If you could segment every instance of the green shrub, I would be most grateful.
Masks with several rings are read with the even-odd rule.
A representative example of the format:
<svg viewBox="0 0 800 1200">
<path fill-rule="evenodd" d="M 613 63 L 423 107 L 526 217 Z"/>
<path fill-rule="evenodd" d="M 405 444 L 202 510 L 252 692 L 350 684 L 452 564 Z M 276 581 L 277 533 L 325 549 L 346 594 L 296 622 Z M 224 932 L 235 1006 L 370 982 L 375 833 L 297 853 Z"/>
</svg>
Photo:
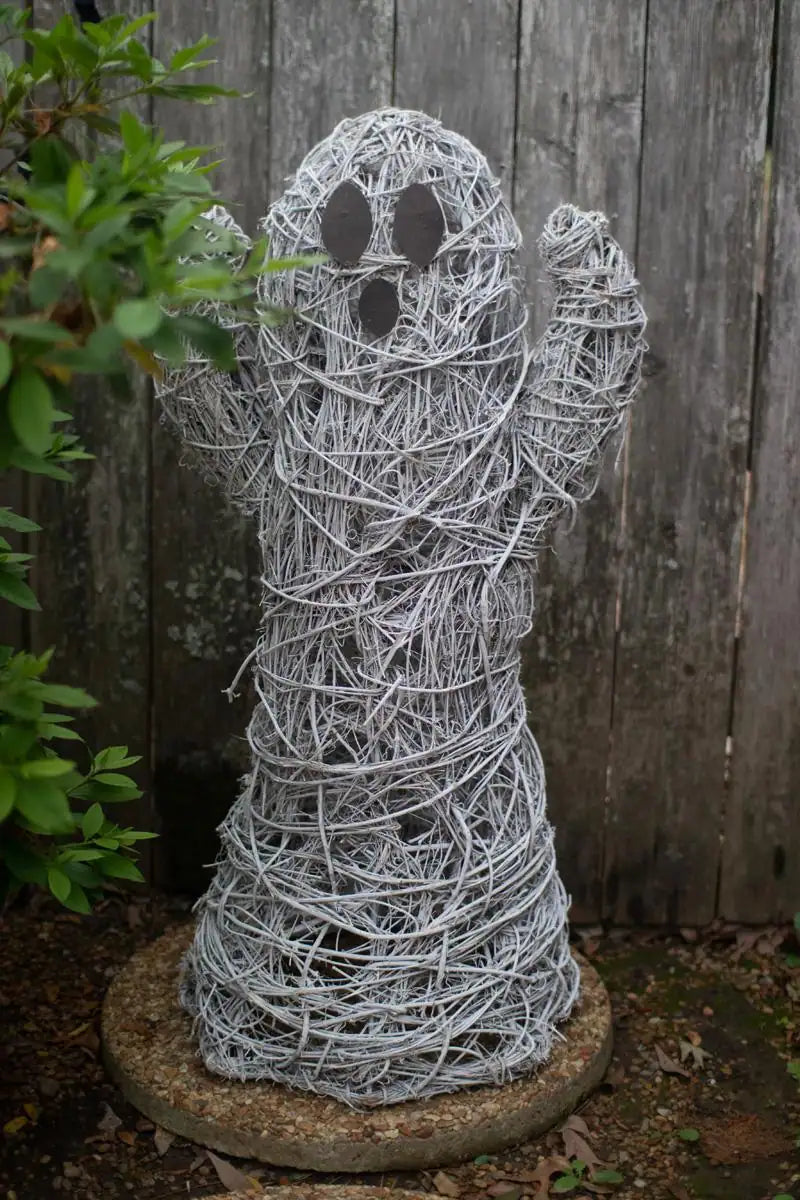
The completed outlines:
<svg viewBox="0 0 800 1200">
<path fill-rule="evenodd" d="M 69 482 L 72 463 L 91 457 L 62 424 L 70 418 L 76 379 L 88 375 L 107 379 L 97 403 L 113 403 L 113 393 L 127 390 L 131 367 L 157 376 L 160 362 L 181 363 L 189 343 L 226 370 L 235 367 L 232 339 L 203 306 L 222 299 L 261 320 L 275 316 L 258 310 L 254 292 L 257 274 L 288 264 L 267 263 L 265 242 L 258 243 L 239 267 L 233 265 L 236 240 L 215 226 L 217 257 L 207 258 L 206 220 L 201 215 L 214 201 L 203 149 L 165 140 L 162 132 L 141 122 L 125 105 L 136 97 L 153 96 L 205 104 L 234 93 L 212 85 L 185 82 L 185 73 L 210 64 L 202 57 L 212 43 L 206 38 L 175 53 L 166 65 L 153 58 L 138 36 L 152 17 L 129 21 L 119 15 L 82 28 L 67 15 L 51 30 L 32 29 L 18 8 L 0 6 L 0 469 L 16 469 Z M 120 746 L 90 754 L 72 725 L 74 712 L 95 705 L 84 691 L 47 682 L 50 654 L 35 655 L 3 646 L 0 650 L 0 890 L 7 895 L 25 882 L 48 888 L 66 907 L 85 913 L 107 880 L 143 878 L 133 860 L 136 842 L 154 835 L 121 827 L 106 815 L 106 806 L 142 795 L 125 770 L 139 760 Z M 26 578 L 31 555 L 14 552 L 8 540 L 0 536 L 0 598 L 30 610 L 39 606 Z M 8 510 L 0 510 L 0 526 L 31 537 L 39 526 Z M 72 741 L 76 757 L 62 757 L 53 743 Z"/>
</svg>

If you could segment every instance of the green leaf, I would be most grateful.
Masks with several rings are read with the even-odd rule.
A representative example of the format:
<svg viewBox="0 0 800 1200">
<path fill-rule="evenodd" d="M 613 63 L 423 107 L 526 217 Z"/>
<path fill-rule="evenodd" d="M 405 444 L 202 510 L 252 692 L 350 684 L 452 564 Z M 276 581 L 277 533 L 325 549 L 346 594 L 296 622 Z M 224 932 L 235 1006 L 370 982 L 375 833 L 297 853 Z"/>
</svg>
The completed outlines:
<svg viewBox="0 0 800 1200">
<path fill-rule="evenodd" d="M 66 185 L 66 206 L 68 215 L 74 220 L 86 204 L 91 201 L 92 196 L 91 192 L 87 190 L 84 164 L 79 161 L 72 164 L 69 172 Z"/>
<path fill-rule="evenodd" d="M 72 887 L 72 883 L 69 877 L 61 870 L 57 867 L 53 866 L 47 869 L 47 873 L 48 885 L 53 895 L 64 904 L 71 891 Z"/>
<path fill-rule="evenodd" d="M 104 772 L 93 776 L 93 782 L 98 783 L 117 788 L 136 788 L 135 781 L 123 774 Z"/>
<path fill-rule="evenodd" d="M 123 301 L 117 306 L 113 315 L 113 321 L 118 331 L 127 339 L 136 341 L 153 335 L 160 325 L 163 315 L 162 309 L 156 300 L 148 298 Z"/>
<path fill-rule="evenodd" d="M 71 708 L 91 708 L 96 706 L 97 701 L 82 689 L 65 685 L 48 683 L 41 684 L 37 690 L 37 694 L 43 701 Z"/>
<path fill-rule="evenodd" d="M 13 359 L 9 345 L 5 340 L 0 340 L 0 387 L 3 387 L 7 381 L 11 372 Z"/>
<path fill-rule="evenodd" d="M 8 414 L 12 428 L 23 447 L 35 455 L 45 454 L 51 446 L 53 437 L 52 424 L 54 409 L 49 386 L 40 372 L 30 365 L 24 365 L 10 384 Z"/>
<path fill-rule="evenodd" d="M 485 1165 L 491 1162 L 491 1156 L 484 1154 L 480 1154 L 472 1160 L 475 1165 Z"/>
<path fill-rule="evenodd" d="M 98 865 L 103 874 L 110 877 L 126 879 L 138 882 L 145 881 L 142 873 L 132 860 L 121 854 L 112 853 L 104 856 Z"/>
<path fill-rule="evenodd" d="M 22 764 L 19 768 L 20 775 L 24 778 L 30 779 L 43 778 L 56 778 L 69 773 L 75 768 L 75 763 L 55 757 L 46 757 L 48 758 L 34 759 Z"/>
<path fill-rule="evenodd" d="M 4 770 L 0 770 L 0 822 L 6 819 L 11 812 L 14 806 L 16 791 L 16 782 L 13 775 L 9 772 Z"/>
<path fill-rule="evenodd" d="M 30 532 L 37 532 L 41 530 L 41 526 L 30 520 L 5 508 L 0 508 L 0 527 L 10 528 L 16 531 L 25 533 Z"/>
<path fill-rule="evenodd" d="M 174 322 L 174 327 L 181 337 L 185 337 L 198 351 L 207 356 L 219 369 L 231 371 L 235 370 L 237 365 L 233 339 L 231 333 L 211 320 L 200 316 L 189 314 L 178 317 Z"/>
<path fill-rule="evenodd" d="M 30 301 L 33 307 L 43 309 L 58 302 L 68 282 L 68 275 L 63 271 L 54 269 L 49 264 L 38 268 L 31 273 L 28 284 L 28 293 Z"/>
<path fill-rule="evenodd" d="M 684 1128 L 679 1131 L 678 1136 L 683 1140 L 689 1142 L 695 1142 L 699 1140 L 700 1134 L 698 1130 L 693 1128 Z"/>
<path fill-rule="evenodd" d="M 24 609 L 34 611 L 40 611 L 40 606 L 31 588 L 18 576 L 0 567 L 0 596 Z"/>
<path fill-rule="evenodd" d="M 87 895 L 82 886 L 78 882 L 73 882 L 68 896 L 63 902 L 66 907 L 75 912 L 84 915 L 90 913 L 91 909 Z"/>
<path fill-rule="evenodd" d="M 73 861 L 65 861 L 63 864 L 63 870 L 69 879 L 85 888 L 89 888 L 94 889 L 102 886 L 102 879 L 100 875 L 87 864 L 83 862 Z"/>
<path fill-rule="evenodd" d="M 56 465 L 52 460 L 33 455 L 22 446 L 14 447 L 9 457 L 9 464 L 30 473 L 39 474 L 65 482 L 71 482 L 72 478 L 68 471 Z"/>
<path fill-rule="evenodd" d="M 800 1060 L 792 1060 L 787 1065 L 787 1070 L 791 1077 L 800 1083 Z"/>
<path fill-rule="evenodd" d="M 46 780 L 22 780 L 17 786 L 16 807 L 35 830 L 44 833 L 66 833 L 72 828 L 72 822 L 69 805 L 65 793 L 56 785 Z"/>
<path fill-rule="evenodd" d="M 142 756 L 129 756 L 128 746 L 111 746 L 103 749 L 94 756 L 93 765 L 95 770 L 111 770 L 132 765 L 140 761 Z"/>
<path fill-rule="evenodd" d="M 593 1173 L 591 1177 L 591 1182 L 602 1183 L 622 1183 L 624 1178 L 620 1172 L 612 1169 L 603 1169 Z"/>
<path fill-rule="evenodd" d="M 1 318 L 0 323 L 0 330 L 10 336 L 19 337 L 29 341 L 55 343 L 72 340 L 69 333 L 64 327 L 54 322 L 30 318 Z"/>
<path fill-rule="evenodd" d="M 62 740 L 83 741 L 82 737 L 78 733 L 71 729 L 49 723 L 39 725 L 39 736 L 45 740 L 53 740 L 58 739 Z"/>
<path fill-rule="evenodd" d="M 550 1190 L 555 1193 L 562 1194 L 574 1190 L 580 1183 L 580 1179 L 573 1175 L 565 1175 L 558 1178 L 555 1182 L 550 1185 Z"/>
<path fill-rule="evenodd" d="M 101 807 L 98 803 L 94 803 L 87 811 L 82 818 L 81 826 L 84 838 L 89 839 L 95 836 L 99 831 L 105 820 L 105 816 Z"/>
</svg>

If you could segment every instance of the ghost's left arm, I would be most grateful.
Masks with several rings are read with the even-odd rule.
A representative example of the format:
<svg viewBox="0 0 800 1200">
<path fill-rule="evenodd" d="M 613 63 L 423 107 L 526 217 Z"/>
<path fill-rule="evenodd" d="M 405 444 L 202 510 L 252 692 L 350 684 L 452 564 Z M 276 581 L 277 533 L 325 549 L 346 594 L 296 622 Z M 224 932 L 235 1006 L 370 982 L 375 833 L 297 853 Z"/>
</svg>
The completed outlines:
<svg viewBox="0 0 800 1200">
<path fill-rule="evenodd" d="M 516 412 L 516 449 L 527 485 L 528 503 L 541 529 L 557 513 L 589 496 L 597 483 L 602 449 L 621 426 L 639 383 L 644 344 L 645 315 L 637 297 L 638 287 L 631 264 L 607 230 L 607 220 L 599 213 L 584 213 L 566 204 L 552 214 L 539 241 L 539 249 L 554 288 L 554 302 L 549 324 L 535 351 L 527 383 L 520 396 Z"/>
</svg>

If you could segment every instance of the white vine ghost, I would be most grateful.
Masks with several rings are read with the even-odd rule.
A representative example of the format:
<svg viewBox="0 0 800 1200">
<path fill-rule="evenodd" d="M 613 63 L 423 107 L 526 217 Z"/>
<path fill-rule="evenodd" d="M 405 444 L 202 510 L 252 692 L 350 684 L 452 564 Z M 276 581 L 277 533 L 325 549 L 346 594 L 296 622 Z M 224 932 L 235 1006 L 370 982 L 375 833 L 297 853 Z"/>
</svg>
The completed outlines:
<svg viewBox="0 0 800 1200">
<path fill-rule="evenodd" d="M 386 1104 L 519 1077 L 545 1060 L 578 995 L 578 973 L 567 944 L 566 897 L 557 872 L 540 755 L 528 725 L 519 674 L 521 641 L 533 617 L 533 563 L 556 516 L 592 492 L 604 445 L 621 426 L 639 380 L 644 323 L 632 269 L 599 215 L 564 205 L 551 215 L 538 244 L 555 293 L 552 317 L 539 346 L 529 351 L 518 257 L 520 234 L 484 159 L 471 144 L 420 113 L 386 109 L 346 121 L 310 153 L 264 222 L 274 256 L 323 252 L 323 233 L 342 258 L 263 278 L 263 300 L 294 311 L 284 324 L 257 329 L 221 311 L 236 335 L 240 367 L 232 379 L 196 356 L 162 383 L 163 406 L 186 440 L 256 522 L 263 554 L 263 620 L 251 661 L 258 701 L 248 732 L 253 765 L 221 830 L 222 847 L 215 877 L 203 901 L 181 988 L 208 1068 L 232 1078 L 269 1080 L 329 1095 L 356 1106 Z M 222 209 L 211 217 L 236 230 Z"/>
</svg>

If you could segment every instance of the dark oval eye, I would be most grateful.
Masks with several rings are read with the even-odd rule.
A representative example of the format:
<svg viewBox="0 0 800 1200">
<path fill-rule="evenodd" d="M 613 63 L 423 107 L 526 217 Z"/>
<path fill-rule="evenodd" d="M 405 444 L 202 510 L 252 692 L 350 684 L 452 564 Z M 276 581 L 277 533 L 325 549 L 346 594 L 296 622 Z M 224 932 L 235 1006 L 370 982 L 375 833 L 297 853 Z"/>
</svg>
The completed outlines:
<svg viewBox="0 0 800 1200">
<path fill-rule="evenodd" d="M 401 193 L 395 209 L 394 238 L 402 254 L 412 263 L 420 267 L 426 266 L 433 260 L 443 239 L 445 224 L 441 207 L 430 187 L 414 182 Z"/>
<path fill-rule="evenodd" d="M 369 243 L 372 229 L 372 218 L 368 203 L 362 191 L 351 182 L 347 181 L 339 185 L 330 197 L 323 212 L 321 222 L 321 235 L 324 246 L 333 259 L 344 266 L 356 264 Z"/>
</svg>

